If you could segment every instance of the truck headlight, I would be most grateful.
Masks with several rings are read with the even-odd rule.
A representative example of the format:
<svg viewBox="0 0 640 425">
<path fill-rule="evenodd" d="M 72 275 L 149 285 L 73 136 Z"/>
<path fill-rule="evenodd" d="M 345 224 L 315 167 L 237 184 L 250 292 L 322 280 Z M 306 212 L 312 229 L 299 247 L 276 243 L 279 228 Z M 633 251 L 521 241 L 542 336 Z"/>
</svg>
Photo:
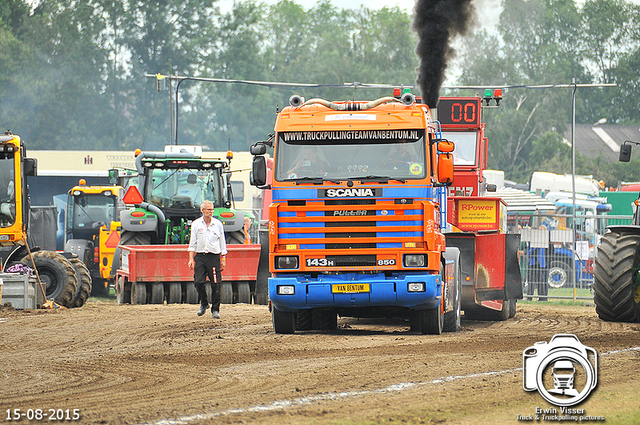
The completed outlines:
<svg viewBox="0 0 640 425">
<path fill-rule="evenodd" d="M 411 282 L 409 283 L 408 284 L 407 291 L 410 292 L 425 292 L 425 284 L 422 282 Z"/>
<path fill-rule="evenodd" d="M 275 269 L 299 269 L 299 263 L 298 256 L 279 256 L 275 258 Z"/>
<path fill-rule="evenodd" d="M 291 285 L 280 285 L 278 286 L 277 287 L 277 294 L 280 295 L 295 295 L 295 286 Z"/>
<path fill-rule="evenodd" d="M 426 267 L 427 265 L 427 260 L 426 255 L 422 254 L 408 254 L 404 256 L 404 266 L 407 267 Z"/>
</svg>

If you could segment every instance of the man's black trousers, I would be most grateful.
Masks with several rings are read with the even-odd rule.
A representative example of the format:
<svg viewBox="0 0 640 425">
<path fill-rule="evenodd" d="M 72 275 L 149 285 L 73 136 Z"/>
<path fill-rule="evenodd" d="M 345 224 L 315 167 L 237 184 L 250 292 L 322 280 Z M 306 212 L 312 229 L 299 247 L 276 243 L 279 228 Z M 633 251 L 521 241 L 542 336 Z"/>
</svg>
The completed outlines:
<svg viewBox="0 0 640 425">
<path fill-rule="evenodd" d="M 207 306 L 209 302 L 205 288 L 207 276 L 211 285 L 211 289 L 212 298 L 211 302 L 212 306 L 212 311 L 219 311 L 220 301 L 220 290 L 222 282 L 220 267 L 220 255 L 209 253 L 206 254 L 200 253 L 195 254 L 194 279 L 195 286 L 198 293 L 201 305 Z"/>
</svg>

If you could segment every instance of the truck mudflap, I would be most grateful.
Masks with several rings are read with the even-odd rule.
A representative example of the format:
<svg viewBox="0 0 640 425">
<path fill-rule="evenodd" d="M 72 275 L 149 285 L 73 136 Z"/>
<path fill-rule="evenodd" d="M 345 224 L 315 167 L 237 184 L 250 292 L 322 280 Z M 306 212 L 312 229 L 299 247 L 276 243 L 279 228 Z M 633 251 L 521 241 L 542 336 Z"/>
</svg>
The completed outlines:
<svg viewBox="0 0 640 425">
<path fill-rule="evenodd" d="M 336 275 L 320 275 L 313 277 L 309 275 L 277 276 L 269 279 L 269 296 L 274 307 L 281 311 L 292 311 L 313 308 L 336 308 L 342 311 L 346 308 L 385 307 L 398 307 L 416 310 L 429 309 L 440 305 L 442 293 L 442 282 L 439 274 L 422 274 L 400 273 L 387 277 L 384 273 L 372 274 L 351 273 Z"/>
<path fill-rule="evenodd" d="M 521 277 L 518 256 L 518 250 L 520 239 L 519 234 L 487 233 L 480 234 L 462 232 L 446 234 L 446 245 L 460 248 L 460 254 L 462 289 L 462 308 L 478 305 L 492 306 L 484 302 L 491 301 L 500 301 L 523 298 Z"/>
</svg>

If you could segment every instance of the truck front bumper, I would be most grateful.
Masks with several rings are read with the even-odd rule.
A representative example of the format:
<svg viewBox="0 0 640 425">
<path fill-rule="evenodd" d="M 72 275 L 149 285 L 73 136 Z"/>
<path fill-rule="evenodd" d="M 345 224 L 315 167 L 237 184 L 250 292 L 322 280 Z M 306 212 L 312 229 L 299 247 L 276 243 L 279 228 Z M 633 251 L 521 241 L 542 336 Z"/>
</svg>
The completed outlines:
<svg viewBox="0 0 640 425">
<path fill-rule="evenodd" d="M 398 307 L 419 310 L 432 308 L 438 306 L 440 302 L 442 285 L 440 275 L 409 273 L 395 274 L 389 277 L 384 274 L 366 274 L 350 273 L 335 275 L 320 275 L 313 277 L 306 275 L 282 275 L 269 278 L 269 296 L 274 307 L 281 311 L 292 311 L 313 308 L 340 308 L 385 307 Z"/>
</svg>

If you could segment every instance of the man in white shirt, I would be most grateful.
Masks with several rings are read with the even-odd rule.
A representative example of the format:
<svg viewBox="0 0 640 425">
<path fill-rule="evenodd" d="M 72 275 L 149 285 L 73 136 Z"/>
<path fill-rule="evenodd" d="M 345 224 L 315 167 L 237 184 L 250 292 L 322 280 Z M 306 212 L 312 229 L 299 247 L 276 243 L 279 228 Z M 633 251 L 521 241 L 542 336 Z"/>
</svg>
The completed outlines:
<svg viewBox="0 0 640 425">
<path fill-rule="evenodd" d="M 188 267 L 194 270 L 194 283 L 200 298 L 201 306 L 196 315 L 201 316 L 206 312 L 209 305 L 205 288 L 206 279 L 208 276 L 212 289 L 211 311 L 213 319 L 219 319 L 220 295 L 220 289 L 222 282 L 221 273 L 226 265 L 226 257 L 227 252 L 224 231 L 222 222 L 212 216 L 214 209 L 211 201 L 203 201 L 200 208 L 203 215 L 192 222 L 190 242 L 188 249 L 189 259 Z"/>
</svg>

